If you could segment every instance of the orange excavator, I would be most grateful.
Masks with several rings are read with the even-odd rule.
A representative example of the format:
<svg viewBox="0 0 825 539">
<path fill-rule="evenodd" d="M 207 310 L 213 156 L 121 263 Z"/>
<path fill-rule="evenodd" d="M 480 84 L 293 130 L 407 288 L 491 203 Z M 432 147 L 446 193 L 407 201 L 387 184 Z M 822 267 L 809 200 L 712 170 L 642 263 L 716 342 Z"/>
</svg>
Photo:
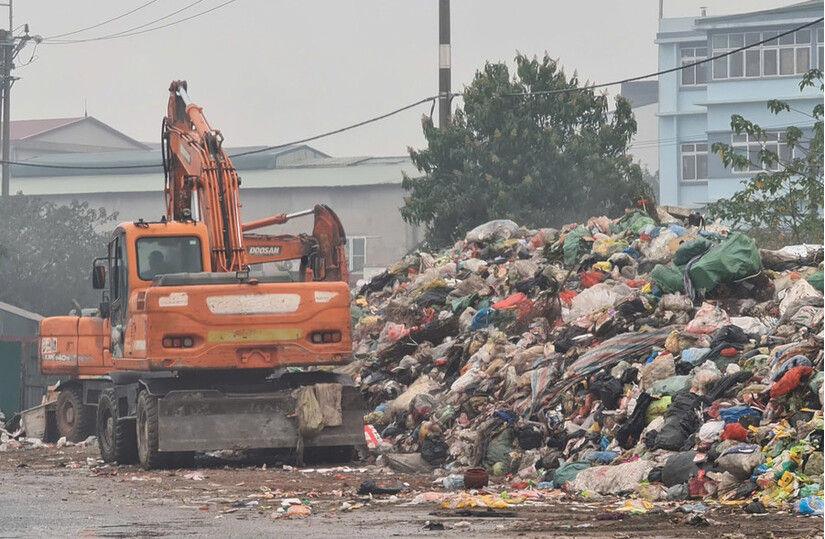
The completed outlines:
<svg viewBox="0 0 825 539">
<path fill-rule="evenodd" d="M 105 290 L 100 308 L 91 316 L 62 316 L 43 319 L 40 328 L 40 371 L 70 377 L 60 388 L 56 409 L 57 430 L 71 442 L 96 432 L 103 459 L 108 462 L 139 462 L 145 469 L 191 465 L 196 451 L 228 449 L 311 448 L 345 450 L 364 443 L 363 403 L 350 379 L 328 368 L 348 363 L 352 340 L 345 235 L 339 218 L 325 205 L 244 224 L 240 218 L 239 177 L 222 145 L 223 135 L 210 127 L 200 107 L 190 101 L 185 80 L 172 82 L 162 140 L 165 181 L 166 216 L 159 222 L 140 221 L 120 223 L 112 233 L 107 256 L 92 262 L 93 287 Z M 315 217 L 311 235 L 264 235 L 254 230 L 310 215 Z"/>
</svg>

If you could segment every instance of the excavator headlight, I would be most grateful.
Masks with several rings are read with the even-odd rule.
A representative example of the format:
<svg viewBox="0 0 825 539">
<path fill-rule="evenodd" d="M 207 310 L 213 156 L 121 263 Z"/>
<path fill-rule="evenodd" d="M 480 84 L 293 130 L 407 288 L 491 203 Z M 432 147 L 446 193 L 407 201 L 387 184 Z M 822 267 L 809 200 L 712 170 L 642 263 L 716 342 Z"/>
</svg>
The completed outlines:
<svg viewBox="0 0 825 539">
<path fill-rule="evenodd" d="M 194 342 L 192 338 L 190 337 L 184 337 L 182 343 L 184 348 L 190 348 L 193 346 Z"/>
</svg>

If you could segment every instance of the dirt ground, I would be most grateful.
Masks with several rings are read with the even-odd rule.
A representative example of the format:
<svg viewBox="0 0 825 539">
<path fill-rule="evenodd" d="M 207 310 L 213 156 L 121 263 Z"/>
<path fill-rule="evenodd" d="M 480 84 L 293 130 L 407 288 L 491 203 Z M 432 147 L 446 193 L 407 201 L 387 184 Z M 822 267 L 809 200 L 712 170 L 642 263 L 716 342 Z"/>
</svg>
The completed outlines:
<svg viewBox="0 0 825 539">
<path fill-rule="evenodd" d="M 108 466 L 100 462 L 97 447 L 30 448 L 0 453 L 0 537 L 188 537 L 263 536 L 275 533 L 288 537 L 304 536 L 308 533 L 330 537 L 507 536 L 536 537 L 710 537 L 731 539 L 749 537 L 797 538 L 823 537 L 823 519 L 795 516 L 786 511 L 773 511 L 766 515 L 746 515 L 740 507 L 706 503 L 704 512 L 683 512 L 697 503 L 656 504 L 639 515 L 624 512 L 626 500 L 613 498 L 579 500 L 556 491 L 535 491 L 531 500 L 496 509 L 480 507 L 450 508 L 465 491 L 449 491 L 433 483 L 437 475 L 403 475 L 362 463 L 289 469 L 273 458 L 245 460 L 199 457 L 193 469 L 145 471 L 136 466 Z M 403 488 L 397 495 L 358 496 L 358 486 L 370 479 L 383 486 Z M 305 500 L 312 513 L 307 516 L 288 516 L 281 508 L 290 497 Z M 498 494 L 508 489 L 507 483 L 494 483 L 488 490 Z"/>
</svg>

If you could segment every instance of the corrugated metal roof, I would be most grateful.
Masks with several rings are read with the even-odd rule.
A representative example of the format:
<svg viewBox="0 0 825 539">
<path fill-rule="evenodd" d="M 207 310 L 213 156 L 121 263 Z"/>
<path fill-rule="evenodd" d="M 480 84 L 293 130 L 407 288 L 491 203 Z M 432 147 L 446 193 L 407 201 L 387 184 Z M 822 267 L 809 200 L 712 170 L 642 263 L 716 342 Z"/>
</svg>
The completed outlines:
<svg viewBox="0 0 825 539">
<path fill-rule="evenodd" d="M 11 165 L 11 177 L 66 177 L 71 176 L 144 174 L 148 172 L 162 173 L 162 161 L 161 150 L 134 150 L 92 153 L 53 154 L 36 157 L 26 161 L 24 165 Z M 278 157 L 297 150 L 306 149 L 325 154 L 305 145 L 293 145 L 231 159 L 237 170 L 272 169 L 276 168 Z M 266 148 L 265 146 L 226 149 L 230 156 Z M 54 168 L 31 166 L 29 165 L 51 165 L 75 167 L 79 168 Z M 131 169 L 117 168 L 108 169 L 104 167 L 136 167 Z M 294 164 L 299 166 L 306 161 Z"/>
<path fill-rule="evenodd" d="M 413 177 L 421 175 L 408 157 L 393 158 L 366 158 L 353 165 L 321 166 L 323 160 L 314 160 L 310 166 L 294 166 L 275 168 L 240 169 L 243 189 L 291 188 L 312 187 L 345 187 L 371 185 L 400 185 L 404 174 Z M 29 176 L 12 176 L 10 180 L 10 191 L 14 193 L 21 192 L 27 195 L 51 195 L 93 193 L 142 192 L 161 192 L 164 181 L 161 167 L 151 169 L 138 169 L 134 172 L 125 174 L 116 170 L 95 174 L 81 174 L 66 175 L 62 174 Z"/>
<path fill-rule="evenodd" d="M 44 133 L 52 130 L 61 127 L 83 120 L 83 116 L 74 118 L 52 119 L 23 120 L 10 121 L 10 140 L 20 140 Z"/>
</svg>

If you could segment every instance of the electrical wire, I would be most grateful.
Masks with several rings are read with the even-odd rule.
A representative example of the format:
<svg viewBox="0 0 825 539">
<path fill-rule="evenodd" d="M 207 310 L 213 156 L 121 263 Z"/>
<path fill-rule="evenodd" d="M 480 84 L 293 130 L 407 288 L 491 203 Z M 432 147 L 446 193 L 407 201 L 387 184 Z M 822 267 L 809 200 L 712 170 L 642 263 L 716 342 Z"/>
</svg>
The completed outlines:
<svg viewBox="0 0 825 539">
<path fill-rule="evenodd" d="M 437 100 L 439 96 L 431 96 L 399 108 L 387 113 L 341 128 L 291 142 L 230 155 L 230 159 L 269 151 L 308 142 L 354 129 L 372 123 L 379 121 L 422 104 Z M 0 164 L 7 164 L 28 167 L 59 169 L 104 170 L 115 170 L 144 169 L 162 167 L 161 163 L 144 165 L 95 166 L 53 165 L 0 160 Z"/>
<path fill-rule="evenodd" d="M 15 66 L 16 70 L 27 66 L 34 62 L 35 60 L 39 58 L 40 57 L 36 57 L 36 51 L 40 43 L 36 41 L 31 54 L 29 60 L 19 65 Z"/>
<path fill-rule="evenodd" d="M 205 0 L 197 0 L 180 9 L 156 20 L 119 32 L 113 34 L 92 38 L 74 40 L 56 41 L 43 41 L 48 45 L 62 45 L 84 43 L 129 37 L 143 34 L 172 26 L 200 17 L 234 2 L 238 0 L 229 0 L 218 5 L 184 18 L 162 25 L 150 28 L 144 30 L 134 31 L 167 19 L 203 2 Z"/>
<path fill-rule="evenodd" d="M 159 0 L 151 0 L 132 10 L 115 17 L 106 20 L 102 22 L 73 31 L 46 37 L 43 39 L 49 40 L 64 37 L 87 31 L 110 23 L 123 18 L 136 12 L 158 1 Z"/>
<path fill-rule="evenodd" d="M 550 95 L 578 91 L 591 90 L 609 86 L 613 86 L 659 76 L 683 70 L 698 65 L 705 64 L 772 41 L 776 41 L 780 38 L 825 21 L 825 16 L 814 21 L 796 27 L 790 30 L 764 40 L 732 50 L 688 64 L 644 75 L 624 79 L 617 81 L 578 87 L 542 91 L 502 94 L 506 96 L 527 96 Z"/>
<path fill-rule="evenodd" d="M 538 92 L 530 92 L 518 94 L 503 94 L 509 96 L 546 95 L 573 91 L 590 90 L 601 87 L 618 85 L 624 82 L 630 82 L 682 70 L 704 63 L 772 41 L 823 21 L 825 17 L 823 17 L 768 39 L 703 60 L 650 74 L 597 85 Z M 441 96 L 431 96 L 378 116 L 334 130 L 286 143 L 243 152 L 228 157 L 232 158 L 261 153 L 297 144 L 301 144 L 344 132 L 372 123 L 382 120 L 422 104 L 437 100 Z M 103 170 L 116 170 L 145 169 L 158 167 L 162 164 L 140 165 L 103 166 L 81 166 L 40 164 L 0 160 L 0 164 L 8 164 L 27 167 L 58 169 Z M 237 0 L 230 0 L 210 10 L 216 9 Z M 451 97 L 463 95 L 454 92 Z"/>
</svg>

